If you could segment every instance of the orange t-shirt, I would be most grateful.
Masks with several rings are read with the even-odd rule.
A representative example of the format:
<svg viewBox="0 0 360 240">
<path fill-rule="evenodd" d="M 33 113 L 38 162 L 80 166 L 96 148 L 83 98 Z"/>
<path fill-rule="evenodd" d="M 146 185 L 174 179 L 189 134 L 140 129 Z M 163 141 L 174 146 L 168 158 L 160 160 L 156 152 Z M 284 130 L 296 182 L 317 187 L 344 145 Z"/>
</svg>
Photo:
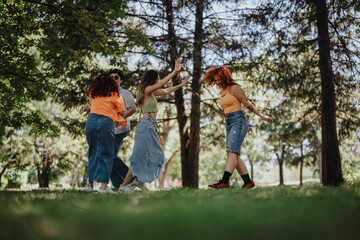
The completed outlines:
<svg viewBox="0 0 360 240">
<path fill-rule="evenodd" d="M 126 121 L 120 114 L 120 112 L 122 112 L 126 110 L 123 98 L 120 94 L 113 92 L 112 91 L 111 96 L 105 97 L 103 97 L 89 98 L 90 104 L 91 104 L 90 113 L 92 113 L 108 117 L 113 120 L 119 122 L 122 127 L 125 127 L 127 122 Z"/>
<path fill-rule="evenodd" d="M 243 109 L 242 106 L 241 102 L 233 95 L 230 92 L 231 85 L 224 90 L 221 92 L 220 105 L 224 110 L 225 114 L 232 113 L 230 112 L 238 111 Z"/>
</svg>

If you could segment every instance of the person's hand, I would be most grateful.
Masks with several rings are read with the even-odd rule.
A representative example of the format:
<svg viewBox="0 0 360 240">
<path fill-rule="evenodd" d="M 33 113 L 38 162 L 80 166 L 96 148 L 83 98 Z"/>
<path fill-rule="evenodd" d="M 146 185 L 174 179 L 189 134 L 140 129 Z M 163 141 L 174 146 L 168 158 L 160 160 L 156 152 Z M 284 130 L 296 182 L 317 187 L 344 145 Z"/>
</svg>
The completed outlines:
<svg viewBox="0 0 360 240">
<path fill-rule="evenodd" d="M 120 126 L 120 122 L 114 121 L 114 127 L 119 127 Z"/>
<path fill-rule="evenodd" d="M 266 115 L 263 115 L 262 114 L 261 119 L 265 121 L 270 122 L 274 121 L 272 118 Z"/>
<path fill-rule="evenodd" d="M 202 71 L 206 74 L 212 69 L 210 68 L 206 69 Z"/>
<path fill-rule="evenodd" d="M 180 84 L 181 86 L 185 86 L 188 82 L 188 77 L 186 77 Z"/>
<path fill-rule="evenodd" d="M 179 58 L 177 59 L 176 59 L 175 63 L 175 67 L 174 71 L 179 72 L 183 66 L 181 63 L 181 59 Z"/>
<path fill-rule="evenodd" d="M 90 111 L 90 107 L 85 107 L 80 111 L 80 115 L 81 115 L 85 112 L 89 113 Z"/>
</svg>

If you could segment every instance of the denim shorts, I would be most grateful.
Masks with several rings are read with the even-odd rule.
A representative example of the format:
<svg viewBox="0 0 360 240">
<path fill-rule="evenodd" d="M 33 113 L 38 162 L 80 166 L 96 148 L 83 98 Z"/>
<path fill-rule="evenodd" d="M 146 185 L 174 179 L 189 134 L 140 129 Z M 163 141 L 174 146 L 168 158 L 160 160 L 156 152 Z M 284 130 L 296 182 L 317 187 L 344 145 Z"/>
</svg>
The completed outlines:
<svg viewBox="0 0 360 240">
<path fill-rule="evenodd" d="M 225 119 L 226 127 L 226 142 L 227 152 L 233 152 L 238 154 L 239 156 L 241 153 L 241 146 L 248 131 L 249 124 L 243 110 L 239 110 L 241 111 L 237 111 L 229 113 L 225 115 L 226 121 Z"/>
<path fill-rule="evenodd" d="M 129 159 L 131 167 L 132 174 L 136 176 L 141 182 L 145 182 L 150 183 L 160 176 L 161 169 L 165 161 L 165 158 L 161 147 L 160 140 L 157 133 L 157 124 L 155 119 L 148 115 L 144 115 L 136 128 L 135 133 L 135 141 L 133 150 L 132 154 Z"/>
</svg>

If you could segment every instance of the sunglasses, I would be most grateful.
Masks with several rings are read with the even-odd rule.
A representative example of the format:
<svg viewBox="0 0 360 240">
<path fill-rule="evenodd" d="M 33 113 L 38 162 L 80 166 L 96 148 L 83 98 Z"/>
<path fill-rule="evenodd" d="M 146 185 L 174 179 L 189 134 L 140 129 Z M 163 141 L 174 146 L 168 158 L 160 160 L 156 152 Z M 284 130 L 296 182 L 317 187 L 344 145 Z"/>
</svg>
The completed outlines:
<svg viewBox="0 0 360 240">
<path fill-rule="evenodd" d="M 119 78 L 119 76 L 111 76 L 113 79 L 118 80 Z"/>
</svg>

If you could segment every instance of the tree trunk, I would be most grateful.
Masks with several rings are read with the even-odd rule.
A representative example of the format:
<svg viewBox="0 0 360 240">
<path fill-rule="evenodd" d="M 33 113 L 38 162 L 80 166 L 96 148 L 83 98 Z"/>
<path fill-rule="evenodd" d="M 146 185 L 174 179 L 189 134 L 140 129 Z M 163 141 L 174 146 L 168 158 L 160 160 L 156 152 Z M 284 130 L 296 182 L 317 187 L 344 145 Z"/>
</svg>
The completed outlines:
<svg viewBox="0 0 360 240">
<path fill-rule="evenodd" d="M 1 170 L 0 175 L 0 188 L 2 186 L 1 181 L 2 177 L 5 172 L 7 168 L 7 166 L 3 166 L 5 167 Z"/>
<path fill-rule="evenodd" d="M 322 175 L 323 177 L 322 170 L 323 170 L 322 165 L 322 145 L 320 140 L 316 137 L 316 146 L 317 156 L 319 160 L 318 162 L 319 166 L 319 172 L 320 182 L 322 185 Z"/>
<path fill-rule="evenodd" d="M 317 0 L 319 1 L 314 1 L 316 6 L 316 12 L 318 35 L 319 53 L 320 61 L 319 65 L 320 69 L 322 90 L 321 97 L 321 115 L 322 137 L 322 181 L 324 185 L 331 185 L 336 186 L 344 182 L 341 167 L 341 163 L 337 133 L 336 126 L 336 108 L 335 95 L 334 78 L 330 53 L 330 44 L 328 26 L 328 11 L 326 3 L 326 0 Z"/>
<path fill-rule="evenodd" d="M 180 138 L 181 154 L 182 180 L 187 182 L 188 176 L 186 173 L 191 170 L 186 163 L 187 163 L 188 152 L 189 144 L 189 135 L 188 131 L 187 118 L 184 104 L 184 100 L 182 87 L 175 92 L 175 103 L 177 110 L 177 118 L 179 129 Z M 163 0 L 163 4 L 166 10 L 166 16 L 168 28 L 168 37 L 167 42 L 169 46 L 170 52 L 170 58 L 171 64 L 174 64 L 177 57 L 177 44 L 174 25 L 173 8 L 172 4 L 172 0 Z M 180 78 L 178 74 L 172 79 L 174 85 L 180 84 Z"/>
<path fill-rule="evenodd" d="M 283 169 L 283 163 L 284 161 L 282 160 L 280 160 L 278 161 L 279 165 L 279 183 L 280 187 L 282 185 L 284 185 Z"/>
<path fill-rule="evenodd" d="M 249 161 L 250 163 L 250 172 L 251 176 L 250 176 L 252 180 L 254 180 L 254 176 L 253 172 L 254 162 L 253 161 Z"/>
<path fill-rule="evenodd" d="M 303 162 L 304 162 L 303 158 L 301 158 L 300 163 L 300 186 L 303 186 Z"/>
<path fill-rule="evenodd" d="M 161 172 L 159 179 L 159 188 L 162 189 L 164 188 L 164 184 L 166 175 L 168 168 L 172 161 L 172 160 L 179 151 L 181 149 L 176 149 L 178 150 L 175 150 L 164 166 Z"/>
<path fill-rule="evenodd" d="M 86 161 L 84 164 L 84 170 L 83 177 L 82 181 L 81 186 L 85 186 L 87 184 L 88 178 L 88 165 Z"/>
<path fill-rule="evenodd" d="M 163 124 L 163 131 L 158 133 L 160 141 L 161 146 L 164 154 L 165 156 L 165 150 L 169 135 L 169 134 L 173 127 L 170 125 L 170 121 L 165 121 Z M 170 118 L 171 112 L 171 106 L 167 106 L 165 110 L 166 116 L 166 118 Z"/>
<path fill-rule="evenodd" d="M 303 142 L 301 142 L 300 149 L 300 155 L 301 153 L 300 158 L 300 186 L 303 186 L 303 165 L 304 159 L 303 146 Z"/>
<path fill-rule="evenodd" d="M 82 157 L 80 153 L 78 156 L 78 158 L 76 164 L 74 168 L 73 174 L 72 178 L 71 187 L 74 188 L 75 182 L 77 177 L 77 173 L 79 164 Z"/>
<path fill-rule="evenodd" d="M 183 180 L 183 186 L 186 187 L 198 188 L 199 178 L 198 174 L 199 166 L 200 138 L 200 109 L 201 99 L 200 100 L 201 89 L 202 58 L 203 32 L 203 18 L 204 4 L 203 0 L 198 0 L 196 3 L 196 11 L 194 39 L 194 45 L 193 68 L 193 80 L 191 86 L 192 87 L 191 112 L 190 118 L 191 120 L 190 133 L 189 150 L 187 158 L 185 162 L 186 166 L 186 176 Z"/>
<path fill-rule="evenodd" d="M 196 1 L 196 19 L 194 37 L 195 37 L 194 44 L 194 63 L 192 89 L 192 98 L 191 102 L 192 106 L 190 120 L 191 118 L 191 124 L 190 137 L 188 131 L 187 118 L 184 105 L 184 99 L 182 89 L 180 89 L 175 92 L 175 102 L 177 110 L 177 122 L 178 120 L 181 148 L 182 180 L 182 186 L 187 187 L 198 188 L 198 173 L 200 130 L 200 101 L 202 56 L 203 22 L 203 17 L 204 5 L 203 0 Z M 166 10 L 166 17 L 168 28 L 168 37 L 167 42 L 169 46 L 171 63 L 173 64 L 178 55 L 177 50 L 177 44 L 175 32 L 172 0 L 162 0 Z M 179 75 L 176 75 L 173 79 L 173 84 L 176 85 L 180 83 Z"/>
<path fill-rule="evenodd" d="M 278 153 L 276 153 L 276 154 L 279 166 L 279 186 L 284 185 L 283 168 L 284 159 L 285 151 L 285 145 L 283 145 L 282 148 L 281 156 L 280 157 Z"/>
<path fill-rule="evenodd" d="M 38 179 L 39 187 L 42 188 L 48 188 L 49 186 L 49 181 L 50 173 L 51 169 L 52 159 L 48 150 L 47 150 L 43 152 L 42 160 L 40 164 L 39 162 L 37 165 Z"/>
<path fill-rule="evenodd" d="M 169 121 L 165 121 L 163 125 L 163 131 L 161 132 L 159 132 L 160 143 L 164 154 L 165 156 L 165 150 L 169 135 L 170 132 L 172 128 Z M 180 149 L 176 150 L 175 150 L 171 156 L 167 161 L 161 171 L 161 172 L 160 176 L 158 180 L 160 190 L 161 189 L 163 189 L 164 185 L 165 178 L 167 170 L 172 160 L 172 159 L 179 150 Z M 168 118 L 170 118 L 171 110 L 171 108 L 170 107 L 166 107 L 165 111 L 167 119 Z"/>
</svg>

